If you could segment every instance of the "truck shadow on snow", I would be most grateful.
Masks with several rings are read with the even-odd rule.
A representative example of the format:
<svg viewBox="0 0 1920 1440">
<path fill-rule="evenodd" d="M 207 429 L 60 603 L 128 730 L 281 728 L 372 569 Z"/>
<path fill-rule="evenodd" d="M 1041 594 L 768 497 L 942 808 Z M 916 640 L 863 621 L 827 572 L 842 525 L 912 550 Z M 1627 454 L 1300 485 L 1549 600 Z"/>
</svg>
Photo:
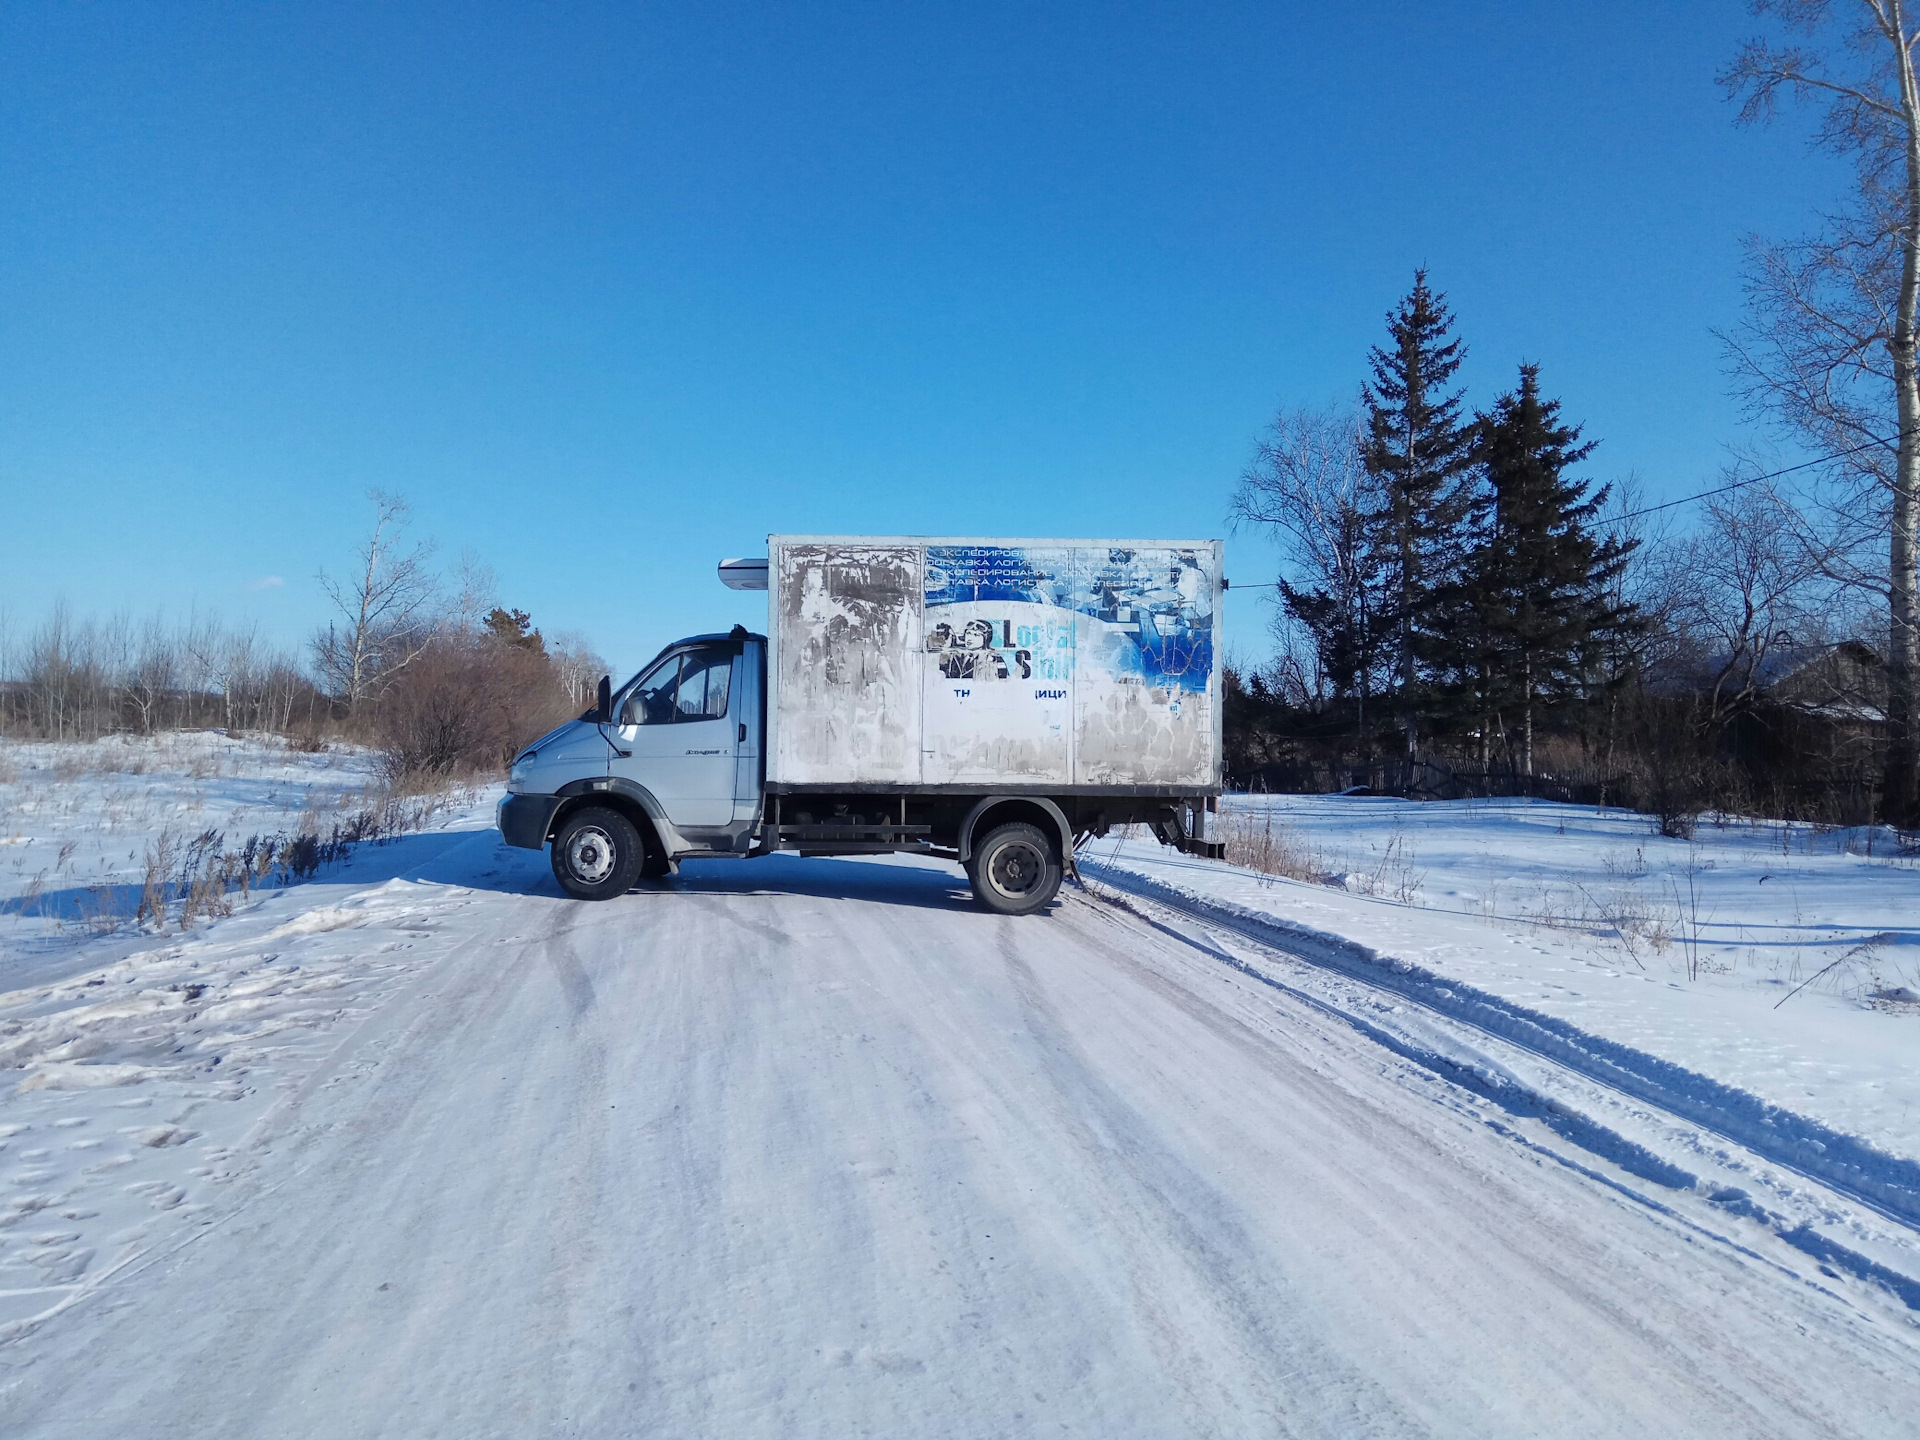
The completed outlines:
<svg viewBox="0 0 1920 1440">
<path fill-rule="evenodd" d="M 632 894 L 681 892 L 737 896 L 805 896 L 824 899 L 845 899 L 946 910 L 980 911 L 959 868 L 891 857 L 852 860 L 823 857 L 806 858 L 777 854 L 749 861 L 691 861 L 682 863 L 680 874 L 659 882 L 645 882 Z"/>
<path fill-rule="evenodd" d="M 978 906 L 959 867 L 903 857 L 844 859 L 776 854 L 749 860 L 692 860 L 683 862 L 677 876 L 642 882 L 612 905 L 687 895 L 792 897 L 853 900 L 930 909 L 986 912 Z M 515 850 L 500 843 L 483 864 L 454 873 L 454 868 L 427 867 L 417 878 L 512 894 L 564 899 L 543 852 Z"/>
</svg>

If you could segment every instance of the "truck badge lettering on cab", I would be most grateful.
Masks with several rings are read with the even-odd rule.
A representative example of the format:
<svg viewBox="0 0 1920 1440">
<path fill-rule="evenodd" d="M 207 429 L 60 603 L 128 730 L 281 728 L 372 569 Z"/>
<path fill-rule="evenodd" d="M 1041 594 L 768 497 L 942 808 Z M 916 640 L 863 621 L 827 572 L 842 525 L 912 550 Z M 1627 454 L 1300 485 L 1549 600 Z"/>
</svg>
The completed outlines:
<svg viewBox="0 0 1920 1440">
<path fill-rule="evenodd" d="M 1064 699 L 1067 692 L 1063 689 L 1035 689 L 1033 698 L 1040 699 Z"/>
</svg>

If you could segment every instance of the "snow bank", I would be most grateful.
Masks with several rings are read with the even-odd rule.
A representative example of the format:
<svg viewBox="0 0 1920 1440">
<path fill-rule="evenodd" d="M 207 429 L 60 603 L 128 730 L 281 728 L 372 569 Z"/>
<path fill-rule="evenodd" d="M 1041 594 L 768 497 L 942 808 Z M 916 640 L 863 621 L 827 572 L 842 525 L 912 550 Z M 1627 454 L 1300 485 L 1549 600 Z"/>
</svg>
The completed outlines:
<svg viewBox="0 0 1920 1440">
<path fill-rule="evenodd" d="M 497 842 L 486 797 L 447 822 L 450 829 L 358 855 L 317 883 L 255 889 L 231 917 L 181 928 L 176 914 L 162 933 L 132 925 L 130 908 L 87 911 L 86 901 L 137 886 L 142 857 L 159 834 L 221 830 L 233 837 L 298 829 L 304 815 L 331 815 L 362 800 L 375 775 L 365 752 L 305 755 L 268 740 L 175 734 L 138 742 L 0 747 L 0 904 L 0 1255 L 0 1340 L 19 1335 L 124 1270 L 186 1239 L 212 1218 L 229 1187 L 246 1185 L 254 1151 L 274 1142 L 260 1122 L 333 1048 L 338 1027 L 358 1025 L 453 942 L 424 921 L 469 903 L 465 888 L 388 877 L 415 871 L 459 844 Z"/>
<path fill-rule="evenodd" d="M 1337 966 L 1510 1039 L 1835 1183 L 1853 1185 L 1894 1210 L 1920 1206 L 1920 1068 L 1913 1065 L 1920 1011 L 1896 997 L 1919 982 L 1920 874 L 1909 859 L 1852 853 L 1831 831 L 1775 826 L 1702 827 L 1695 843 L 1660 839 L 1644 816 L 1533 802 L 1429 804 L 1323 797 L 1228 797 L 1228 823 L 1276 828 L 1296 865 L 1361 885 L 1301 882 L 1175 855 L 1148 841 L 1099 842 L 1082 854 L 1083 871 L 1137 893 L 1206 908 L 1316 962 Z"/>
</svg>

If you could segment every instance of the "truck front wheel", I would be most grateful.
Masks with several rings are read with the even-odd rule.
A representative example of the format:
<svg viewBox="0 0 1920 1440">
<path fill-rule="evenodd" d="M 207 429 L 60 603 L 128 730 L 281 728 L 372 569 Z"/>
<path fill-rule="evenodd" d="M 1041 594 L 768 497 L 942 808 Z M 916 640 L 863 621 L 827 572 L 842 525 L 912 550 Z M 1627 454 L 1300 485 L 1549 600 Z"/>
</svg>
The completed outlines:
<svg viewBox="0 0 1920 1440">
<path fill-rule="evenodd" d="M 590 807 L 575 811 L 564 820 L 552 842 L 551 861 L 556 880 L 569 895 L 586 900 L 607 900 L 631 890 L 640 874 L 644 853 L 641 837 L 629 819 L 613 809 Z"/>
<path fill-rule="evenodd" d="M 1037 827 L 1024 823 L 1009 823 L 994 828 L 974 849 L 966 867 L 976 898 L 987 908 L 1002 914 L 1019 915 L 1036 912 L 1054 898 L 1062 880 L 1062 867 L 1051 843 Z"/>
</svg>

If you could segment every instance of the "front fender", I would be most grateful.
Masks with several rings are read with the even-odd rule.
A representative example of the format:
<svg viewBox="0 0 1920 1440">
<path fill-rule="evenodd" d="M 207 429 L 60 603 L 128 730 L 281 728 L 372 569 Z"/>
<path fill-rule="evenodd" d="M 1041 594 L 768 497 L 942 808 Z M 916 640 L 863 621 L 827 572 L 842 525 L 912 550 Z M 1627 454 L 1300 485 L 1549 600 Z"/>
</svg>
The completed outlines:
<svg viewBox="0 0 1920 1440">
<path fill-rule="evenodd" d="M 664 808 L 647 788 L 632 780 L 618 776 L 592 776 L 569 782 L 556 792 L 557 810 L 567 809 L 585 799 L 603 796 L 623 800 L 640 811 L 652 825 L 666 855 L 670 857 L 679 855 L 693 848 L 667 817 Z"/>
</svg>

